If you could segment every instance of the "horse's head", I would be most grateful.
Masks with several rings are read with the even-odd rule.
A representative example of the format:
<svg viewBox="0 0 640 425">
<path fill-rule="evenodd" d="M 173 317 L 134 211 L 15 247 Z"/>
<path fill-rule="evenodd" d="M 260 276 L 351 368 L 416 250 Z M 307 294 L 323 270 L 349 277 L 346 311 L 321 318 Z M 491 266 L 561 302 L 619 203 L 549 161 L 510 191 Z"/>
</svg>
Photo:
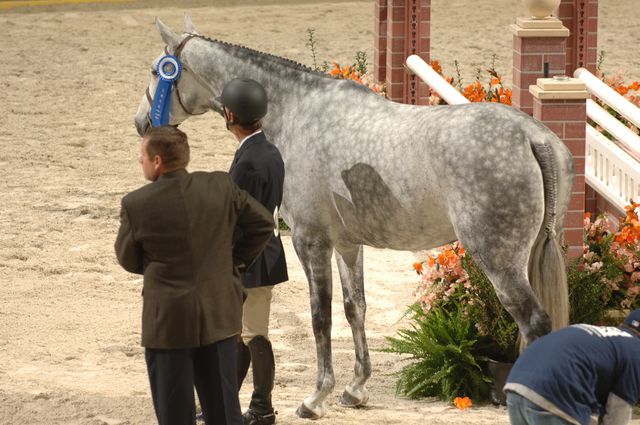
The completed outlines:
<svg viewBox="0 0 640 425">
<path fill-rule="evenodd" d="M 190 66 L 187 53 L 189 42 L 198 34 L 189 16 L 184 17 L 184 34 L 178 35 L 156 17 L 156 25 L 166 45 L 165 53 L 156 57 L 150 65 L 151 78 L 147 89 L 142 98 L 135 117 L 135 124 L 139 134 L 143 135 L 151 125 L 151 108 L 159 81 L 159 77 L 157 69 L 158 63 L 166 54 L 170 54 L 178 58 L 182 65 L 182 71 L 178 80 L 173 83 L 169 113 L 169 125 L 177 125 L 190 116 L 206 113 L 209 109 L 209 101 L 214 95 L 212 86 L 196 74 Z"/>
</svg>

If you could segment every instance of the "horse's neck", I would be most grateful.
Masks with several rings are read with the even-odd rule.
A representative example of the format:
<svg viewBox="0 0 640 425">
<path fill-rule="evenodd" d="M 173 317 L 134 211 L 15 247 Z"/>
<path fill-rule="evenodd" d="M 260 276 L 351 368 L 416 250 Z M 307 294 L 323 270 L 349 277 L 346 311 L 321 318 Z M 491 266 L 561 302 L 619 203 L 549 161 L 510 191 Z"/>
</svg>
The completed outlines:
<svg viewBox="0 0 640 425">
<path fill-rule="evenodd" d="M 270 95 L 269 103 L 277 109 L 278 103 L 286 101 L 289 95 L 299 97 L 318 89 L 323 83 L 326 77 L 302 65 L 286 59 L 239 46 L 231 45 L 215 40 L 201 39 L 191 53 L 194 70 L 208 81 L 213 91 L 221 92 L 224 83 L 236 77 L 251 78 L 261 83 Z"/>
<path fill-rule="evenodd" d="M 285 112 L 291 113 L 291 109 L 297 107 L 302 99 L 313 97 L 331 80 L 322 74 L 311 70 L 301 65 L 289 60 L 238 46 L 231 45 L 214 40 L 200 39 L 189 48 L 189 64 L 198 75 L 206 80 L 206 84 L 216 97 L 220 94 L 225 83 L 236 77 L 251 78 L 261 83 L 269 95 L 269 114 L 264 123 L 265 132 L 280 149 L 284 150 L 289 141 L 285 134 L 288 127 L 284 121 Z"/>
</svg>

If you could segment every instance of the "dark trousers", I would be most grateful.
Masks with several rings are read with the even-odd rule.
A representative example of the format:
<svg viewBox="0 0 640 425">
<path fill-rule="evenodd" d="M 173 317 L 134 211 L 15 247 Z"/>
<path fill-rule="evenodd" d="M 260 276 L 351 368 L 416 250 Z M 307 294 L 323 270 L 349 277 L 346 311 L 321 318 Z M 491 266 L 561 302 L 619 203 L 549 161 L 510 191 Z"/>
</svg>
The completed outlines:
<svg viewBox="0 0 640 425">
<path fill-rule="evenodd" d="M 236 336 L 207 346 L 187 349 L 145 349 L 145 355 L 154 406 L 159 425 L 193 425 L 195 421 L 194 414 L 195 410 L 193 392 L 195 386 L 205 419 L 206 425 L 243 425 L 238 394 L 236 355 Z"/>
</svg>

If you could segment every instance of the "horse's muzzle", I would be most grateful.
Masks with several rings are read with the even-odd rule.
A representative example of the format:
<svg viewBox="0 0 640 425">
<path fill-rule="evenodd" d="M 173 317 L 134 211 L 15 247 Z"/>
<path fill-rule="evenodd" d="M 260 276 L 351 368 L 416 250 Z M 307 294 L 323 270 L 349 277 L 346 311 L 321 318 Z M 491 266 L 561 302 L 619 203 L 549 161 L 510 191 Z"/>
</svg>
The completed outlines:
<svg viewBox="0 0 640 425">
<path fill-rule="evenodd" d="M 135 125 L 138 133 L 142 138 L 150 126 L 151 124 L 148 116 L 144 116 L 146 117 L 140 121 L 137 117 L 135 120 Z"/>
</svg>

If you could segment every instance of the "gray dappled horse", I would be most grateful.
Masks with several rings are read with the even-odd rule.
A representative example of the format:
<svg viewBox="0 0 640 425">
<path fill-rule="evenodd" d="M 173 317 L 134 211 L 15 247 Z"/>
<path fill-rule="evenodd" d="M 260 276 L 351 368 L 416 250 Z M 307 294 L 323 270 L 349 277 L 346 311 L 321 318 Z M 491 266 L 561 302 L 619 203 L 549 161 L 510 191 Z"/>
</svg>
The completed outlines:
<svg viewBox="0 0 640 425">
<path fill-rule="evenodd" d="M 286 59 L 198 35 L 189 18 L 185 17 L 185 32 L 179 36 L 157 19 L 156 23 L 168 52 L 179 56 L 184 68 L 171 105 L 170 124 L 179 124 L 190 116 L 208 112 L 210 99 L 220 93 L 224 83 L 235 77 L 251 77 L 264 85 L 269 96 L 269 112 L 264 121 L 264 133 L 281 151 L 286 169 L 282 214 L 292 229 L 292 242 L 309 281 L 313 327 L 317 350 L 317 378 L 315 390 L 296 411 L 300 417 L 315 418 L 325 415 L 325 400 L 335 386 L 331 349 L 331 305 L 332 291 L 331 256 L 335 253 L 343 290 L 345 313 L 352 330 L 355 347 L 355 376 L 342 395 L 341 403 L 354 406 L 365 404 L 369 396 L 364 385 L 372 372 L 364 328 L 366 306 L 363 283 L 363 245 L 402 250 L 424 250 L 459 239 L 493 283 L 500 300 L 517 322 L 525 343 L 547 333 L 553 328 L 568 324 L 567 286 L 563 259 L 558 241 L 571 192 L 574 174 L 571 155 L 562 143 L 548 128 L 512 107 L 489 103 L 454 106 L 412 106 L 388 101 L 352 81 L 337 80 Z M 148 126 L 149 105 L 158 80 L 154 76 L 135 116 L 136 127 L 142 135 Z"/>
</svg>

